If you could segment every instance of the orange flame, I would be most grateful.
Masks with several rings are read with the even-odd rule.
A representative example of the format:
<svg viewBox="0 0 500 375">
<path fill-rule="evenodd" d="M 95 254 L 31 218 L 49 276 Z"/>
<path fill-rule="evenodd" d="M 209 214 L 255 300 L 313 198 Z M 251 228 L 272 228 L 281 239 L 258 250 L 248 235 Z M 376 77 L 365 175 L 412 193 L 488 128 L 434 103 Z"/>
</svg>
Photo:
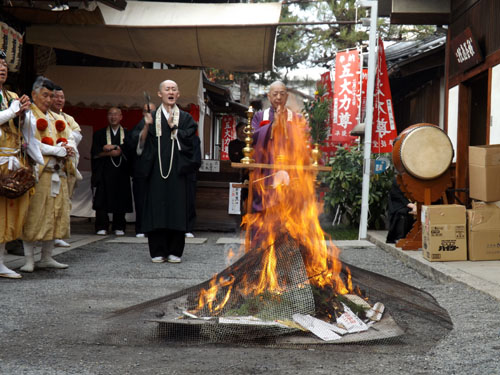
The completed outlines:
<svg viewBox="0 0 500 375">
<path fill-rule="evenodd" d="M 256 200 L 262 202 L 262 211 L 246 214 L 243 219 L 243 224 L 250 236 L 245 248 L 249 251 L 262 251 L 260 274 L 257 282 L 250 283 L 245 274 L 237 284 L 227 289 L 222 301 L 214 309 L 213 305 L 219 289 L 235 281 L 211 279 L 209 291 L 204 290 L 200 296 L 198 308 L 206 307 L 211 311 L 219 310 L 228 299 L 230 291 L 237 288 L 239 294 L 256 296 L 264 292 L 279 294 L 283 291 L 276 272 L 277 261 L 274 244 L 280 234 L 287 234 L 300 244 L 305 251 L 302 255 L 310 283 L 319 287 L 332 286 L 337 294 L 346 294 L 352 291 L 352 282 L 349 275 L 346 286 L 341 276 L 342 265 L 338 258 L 339 250 L 333 245 L 327 247 L 324 234 L 318 219 L 321 212 L 321 207 L 316 198 L 315 179 L 316 172 L 311 168 L 310 151 L 307 146 L 308 142 L 305 119 L 299 115 L 293 114 L 292 122 L 288 120 L 287 111 L 277 116 L 273 124 L 263 126 L 256 131 L 266 133 L 256 135 L 265 139 L 263 146 L 257 141 L 255 148 L 256 163 L 268 164 L 270 168 L 257 168 L 252 171 L 253 189 Z"/>
<path fill-rule="evenodd" d="M 218 283 L 215 277 L 210 280 L 210 288 L 207 290 L 201 288 L 198 304 L 198 309 L 200 310 L 206 305 L 211 312 L 216 312 L 222 309 L 225 305 L 230 296 L 232 289 L 232 285 L 234 281 L 234 278 L 225 279 L 222 277 L 219 278 Z M 220 288 L 228 287 L 222 302 L 214 306 L 214 302 L 216 302 L 218 293 Z"/>
</svg>

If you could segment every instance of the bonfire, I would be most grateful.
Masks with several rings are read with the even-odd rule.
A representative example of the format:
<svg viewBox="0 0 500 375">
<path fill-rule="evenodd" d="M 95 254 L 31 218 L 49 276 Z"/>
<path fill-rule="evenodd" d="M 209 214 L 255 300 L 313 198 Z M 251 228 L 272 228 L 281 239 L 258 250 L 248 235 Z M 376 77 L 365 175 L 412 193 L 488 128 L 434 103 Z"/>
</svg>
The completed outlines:
<svg viewBox="0 0 500 375">
<path fill-rule="evenodd" d="M 308 330 L 326 340 L 336 339 L 350 332 L 367 331 L 370 324 L 381 319 L 384 307 L 380 302 L 374 307 L 359 288 L 354 291 L 349 271 L 343 273 L 338 250 L 325 236 L 319 222 L 321 207 L 316 197 L 316 170 L 312 168 L 305 121 L 304 117 L 294 116 L 291 123 L 282 115 L 278 115 L 272 128 L 268 147 L 256 151 L 266 153 L 258 158 L 267 162 L 266 167 L 253 169 L 252 179 L 254 194 L 262 200 L 263 211 L 245 214 L 242 225 L 246 229 L 245 244 L 238 253 L 245 253 L 241 260 L 211 279 L 208 288 L 203 288 L 187 302 L 195 307 L 184 310 L 182 319 L 216 319 L 220 323 L 283 328 L 282 333 L 287 333 L 288 329 Z M 315 325 L 327 330 L 326 335 L 314 328 Z"/>
<path fill-rule="evenodd" d="M 193 339 L 211 342 L 252 342 L 271 341 L 273 345 L 339 343 L 377 340 L 398 337 L 404 332 L 393 319 L 381 298 L 395 302 L 405 313 L 424 315 L 424 320 L 437 317 L 443 327 L 448 328 L 449 318 L 446 312 L 427 294 L 400 282 L 342 263 L 339 259 L 339 250 L 324 233 L 319 222 L 321 207 L 316 194 L 316 169 L 311 166 L 305 119 L 298 116 L 290 124 L 284 117 L 278 116 L 273 129 L 267 155 L 259 155 L 265 164 L 257 164 L 251 169 L 254 194 L 261 198 L 264 210 L 245 214 L 242 223 L 245 233 L 245 244 L 236 252 L 231 265 L 203 283 L 172 294 L 118 311 L 117 315 L 133 312 L 148 312 L 141 318 L 160 324 L 160 336 L 171 339 Z M 356 270 L 354 278 L 351 274 L 352 269 Z"/>
</svg>

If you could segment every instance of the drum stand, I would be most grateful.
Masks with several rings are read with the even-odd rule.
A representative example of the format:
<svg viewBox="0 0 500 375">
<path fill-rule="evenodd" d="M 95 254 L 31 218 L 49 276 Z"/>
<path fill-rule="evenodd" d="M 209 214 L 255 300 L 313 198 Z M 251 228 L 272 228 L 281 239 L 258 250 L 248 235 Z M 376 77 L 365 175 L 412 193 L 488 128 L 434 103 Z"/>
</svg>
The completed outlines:
<svg viewBox="0 0 500 375">
<path fill-rule="evenodd" d="M 422 238 L 421 211 L 422 205 L 429 205 L 442 197 L 447 205 L 446 189 L 452 186 L 452 178 L 450 168 L 443 174 L 437 178 L 429 180 L 418 179 L 405 172 L 397 175 L 397 182 L 400 188 L 408 199 L 417 204 L 417 210 L 416 219 L 411 230 L 404 239 L 400 239 L 396 244 L 396 247 L 400 247 L 404 250 L 417 250 L 422 248 Z"/>
</svg>

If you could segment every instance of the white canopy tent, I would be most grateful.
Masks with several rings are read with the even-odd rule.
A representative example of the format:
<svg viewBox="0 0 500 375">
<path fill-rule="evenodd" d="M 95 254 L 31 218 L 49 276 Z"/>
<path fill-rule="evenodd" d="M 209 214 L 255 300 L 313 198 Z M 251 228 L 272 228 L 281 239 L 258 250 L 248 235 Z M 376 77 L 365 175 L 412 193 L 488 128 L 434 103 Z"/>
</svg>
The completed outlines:
<svg viewBox="0 0 500 375">
<path fill-rule="evenodd" d="M 26 42 L 39 45 L 74 51 L 116 60 L 143 62 L 160 62 L 185 66 L 204 67 L 212 67 L 232 71 L 260 72 L 273 69 L 274 50 L 276 33 L 281 11 L 281 3 L 241 3 L 205 4 L 128 1 L 126 9 L 121 12 L 99 3 L 99 8 L 102 15 L 102 23 L 94 21 L 90 24 L 65 24 L 61 23 L 49 24 L 33 24 L 26 29 Z"/>
<path fill-rule="evenodd" d="M 204 103 L 202 73 L 200 70 L 188 69 L 146 69 L 124 68 L 89 67 L 53 65 L 48 67 L 44 75 L 63 87 L 67 102 L 74 106 L 78 105 L 100 107 L 116 106 L 121 107 L 142 107 L 144 103 L 144 91 L 148 92 L 151 96 L 153 101 L 158 102 L 157 94 L 160 82 L 168 79 L 177 82 L 181 93 L 178 103 L 183 107 L 191 103 L 198 105 L 202 111 Z"/>
<path fill-rule="evenodd" d="M 31 25 L 26 28 L 26 43 L 72 51 L 115 60 L 135 62 L 157 62 L 194 67 L 207 67 L 240 72 L 261 72 L 273 69 L 275 41 L 281 10 L 281 3 L 238 3 L 206 4 L 149 2 L 128 0 L 126 10 L 120 11 L 99 3 L 99 8 L 91 12 L 80 10 L 55 16 L 53 12 L 31 12 L 24 9 L 13 9 L 13 15 Z M 181 91 L 180 104 L 194 103 L 200 105 L 200 122 L 204 119 L 203 85 L 200 72 L 196 71 L 197 79 L 182 70 L 158 70 L 51 66 L 44 74 L 64 88 L 68 103 L 75 105 L 81 104 L 89 106 L 142 106 L 144 102 L 143 92 L 147 90 L 154 99 L 160 81 L 171 79 L 178 83 Z M 72 216 L 92 216 L 90 189 L 88 183 L 88 172 L 84 172 L 84 181 L 80 181 L 74 193 Z M 204 127 L 200 123 L 200 138 Z"/>
</svg>

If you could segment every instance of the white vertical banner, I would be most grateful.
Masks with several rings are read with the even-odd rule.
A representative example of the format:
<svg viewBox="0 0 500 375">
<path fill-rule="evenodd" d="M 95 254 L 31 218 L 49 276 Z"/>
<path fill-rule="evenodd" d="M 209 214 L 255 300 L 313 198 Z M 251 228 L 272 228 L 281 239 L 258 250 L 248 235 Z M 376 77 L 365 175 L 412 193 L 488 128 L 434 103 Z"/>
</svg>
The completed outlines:
<svg viewBox="0 0 500 375">
<path fill-rule="evenodd" d="M 233 185 L 239 184 L 241 183 L 233 182 L 228 184 L 230 184 L 229 198 L 228 207 L 228 213 L 231 214 L 240 215 L 241 213 L 241 188 L 238 188 Z"/>
<path fill-rule="evenodd" d="M 491 93 L 490 97 L 491 102 L 490 109 L 491 107 L 490 120 L 489 144 L 500 144 L 500 84 L 500 63 L 492 68 L 492 76 Z"/>
<path fill-rule="evenodd" d="M 448 98 L 448 119 L 447 134 L 451 141 L 453 146 L 454 152 L 453 162 L 457 161 L 456 160 L 457 147 L 458 125 L 458 113 L 459 91 L 459 84 L 449 89 Z"/>
</svg>

